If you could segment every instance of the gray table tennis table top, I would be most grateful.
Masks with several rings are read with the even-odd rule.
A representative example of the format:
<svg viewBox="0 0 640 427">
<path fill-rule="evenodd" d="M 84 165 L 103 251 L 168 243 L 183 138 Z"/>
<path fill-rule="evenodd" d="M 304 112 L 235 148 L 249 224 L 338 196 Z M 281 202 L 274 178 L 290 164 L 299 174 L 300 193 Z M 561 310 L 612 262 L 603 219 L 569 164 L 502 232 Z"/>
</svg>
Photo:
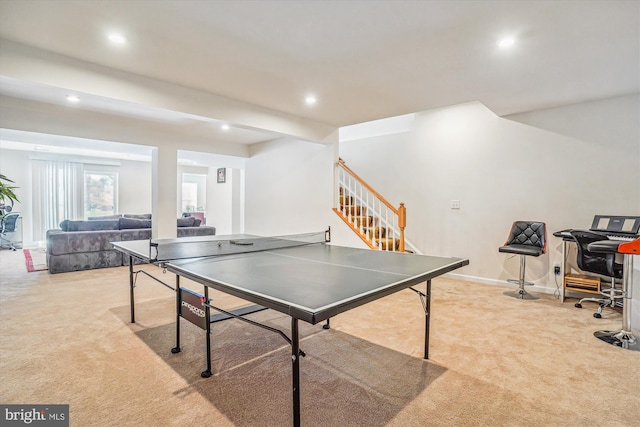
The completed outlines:
<svg viewBox="0 0 640 427">
<path fill-rule="evenodd" d="M 201 284 L 281 312 L 312 324 L 318 323 L 345 311 L 431 279 L 461 267 L 470 263 L 467 259 L 430 256 L 345 247 L 323 243 L 263 250 L 257 247 L 254 252 L 248 252 L 217 256 L 199 256 L 196 248 L 210 245 L 214 248 L 221 242 L 237 239 L 250 239 L 258 236 L 232 235 L 157 240 L 160 247 L 170 251 L 164 253 L 162 262 L 154 259 L 149 240 L 112 242 L 118 250 L 147 262 L 159 262 L 169 271 Z"/>
</svg>

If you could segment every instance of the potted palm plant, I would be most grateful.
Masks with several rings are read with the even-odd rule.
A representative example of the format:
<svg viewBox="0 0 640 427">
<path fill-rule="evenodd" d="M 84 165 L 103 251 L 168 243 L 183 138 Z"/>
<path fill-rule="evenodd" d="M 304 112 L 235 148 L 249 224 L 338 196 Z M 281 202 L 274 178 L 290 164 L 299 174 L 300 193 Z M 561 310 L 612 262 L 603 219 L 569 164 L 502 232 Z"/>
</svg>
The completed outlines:
<svg viewBox="0 0 640 427">
<path fill-rule="evenodd" d="M 4 215 L 7 205 L 7 199 L 10 204 L 7 206 L 13 206 L 14 202 L 19 201 L 18 197 L 16 195 L 13 190 L 19 187 L 8 185 L 8 183 L 15 183 L 2 174 L 0 174 L 0 216 Z M 8 209 L 10 212 L 11 208 Z"/>
</svg>

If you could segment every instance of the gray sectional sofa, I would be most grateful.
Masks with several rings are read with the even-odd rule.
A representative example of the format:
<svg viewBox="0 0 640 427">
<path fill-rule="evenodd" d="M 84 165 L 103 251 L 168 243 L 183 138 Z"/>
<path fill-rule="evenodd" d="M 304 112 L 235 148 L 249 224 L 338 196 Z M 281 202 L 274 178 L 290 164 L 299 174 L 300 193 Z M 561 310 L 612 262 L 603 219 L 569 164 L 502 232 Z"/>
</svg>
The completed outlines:
<svg viewBox="0 0 640 427">
<path fill-rule="evenodd" d="M 46 256 L 49 274 L 128 265 L 128 257 L 124 256 L 113 248 L 110 242 L 119 241 L 151 239 L 151 214 L 135 215 L 126 214 L 106 217 L 98 217 L 87 220 L 65 220 L 60 225 L 60 229 L 48 230 L 46 234 Z M 200 220 L 193 217 L 177 218 L 177 237 L 215 235 L 215 227 L 209 226 L 200 226 Z"/>
</svg>

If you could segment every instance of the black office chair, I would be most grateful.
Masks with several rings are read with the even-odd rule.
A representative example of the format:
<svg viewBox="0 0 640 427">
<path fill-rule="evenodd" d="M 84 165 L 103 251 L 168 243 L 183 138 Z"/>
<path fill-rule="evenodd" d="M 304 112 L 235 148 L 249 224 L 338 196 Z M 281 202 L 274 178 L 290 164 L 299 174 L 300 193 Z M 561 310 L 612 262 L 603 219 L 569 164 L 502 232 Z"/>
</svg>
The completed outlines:
<svg viewBox="0 0 640 427">
<path fill-rule="evenodd" d="M 518 280 L 513 279 L 509 279 L 508 282 L 518 284 L 519 288 L 515 291 L 506 291 L 505 295 L 511 296 L 520 299 L 526 300 L 538 299 L 538 297 L 527 293 L 524 288 L 525 285 L 533 285 L 533 283 L 525 281 L 526 257 L 531 256 L 538 257 L 546 252 L 547 237 L 546 236 L 546 225 L 544 222 L 530 221 L 516 221 L 513 224 L 508 238 L 504 245 L 499 248 L 499 252 L 516 254 L 520 255 L 520 272 Z"/>
<path fill-rule="evenodd" d="M 17 227 L 17 221 L 19 217 L 20 213 L 8 213 L 2 217 L 1 223 L 0 238 L 0 247 L 5 248 L 11 249 L 14 251 L 16 250 L 15 243 L 22 243 L 18 241 L 13 241 L 7 238 L 6 233 L 12 233 L 16 231 Z"/>
<path fill-rule="evenodd" d="M 615 253 L 595 253 L 588 250 L 587 248 L 589 244 L 597 241 L 608 240 L 608 236 L 590 231 L 576 230 L 571 230 L 571 234 L 577 244 L 577 262 L 578 266 L 582 271 L 594 273 L 610 278 L 612 287 L 599 290 L 602 297 L 598 298 L 583 298 L 574 306 L 582 309 L 582 303 L 586 301 L 599 303 L 597 311 L 593 316 L 597 318 L 601 318 L 603 308 L 610 305 L 611 307 L 615 306 L 616 300 L 623 299 L 623 293 L 621 289 L 617 289 L 615 285 L 616 279 L 621 280 L 623 276 L 623 264 L 615 262 Z"/>
</svg>

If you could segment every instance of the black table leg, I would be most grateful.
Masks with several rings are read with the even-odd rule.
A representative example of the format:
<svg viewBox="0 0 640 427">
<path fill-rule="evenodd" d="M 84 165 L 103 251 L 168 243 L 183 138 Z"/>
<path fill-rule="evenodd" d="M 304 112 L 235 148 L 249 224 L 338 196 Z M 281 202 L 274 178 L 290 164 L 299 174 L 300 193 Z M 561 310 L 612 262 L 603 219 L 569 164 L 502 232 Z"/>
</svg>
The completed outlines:
<svg viewBox="0 0 640 427">
<path fill-rule="evenodd" d="M 425 332 L 424 355 L 424 359 L 428 359 L 429 344 L 430 322 L 430 303 L 431 297 L 430 299 L 431 289 L 431 280 L 427 280 L 426 286 L 425 307 Z"/>
<path fill-rule="evenodd" d="M 135 323 L 135 307 L 134 286 L 134 279 L 133 264 L 134 266 L 133 256 L 129 256 L 129 271 L 130 297 L 130 309 L 131 323 Z"/>
<path fill-rule="evenodd" d="M 180 276 L 176 274 L 176 290 L 175 288 L 176 296 L 176 346 L 170 350 L 174 354 L 181 352 L 180 343 L 180 333 L 181 303 L 180 280 Z"/>
<path fill-rule="evenodd" d="M 204 309 L 205 309 L 206 329 L 206 351 L 207 369 L 201 373 L 201 377 L 205 378 L 209 378 L 212 374 L 211 351 L 211 324 L 209 320 L 211 316 L 210 315 L 210 308 L 208 304 L 205 304 Z M 204 301 L 207 302 L 209 301 L 208 291 L 208 287 L 204 285 Z"/>
<path fill-rule="evenodd" d="M 291 326 L 292 363 L 293 397 L 293 423 L 294 427 L 300 427 L 300 373 L 299 358 L 300 360 L 299 342 L 298 319 L 292 317 Z"/>
</svg>

